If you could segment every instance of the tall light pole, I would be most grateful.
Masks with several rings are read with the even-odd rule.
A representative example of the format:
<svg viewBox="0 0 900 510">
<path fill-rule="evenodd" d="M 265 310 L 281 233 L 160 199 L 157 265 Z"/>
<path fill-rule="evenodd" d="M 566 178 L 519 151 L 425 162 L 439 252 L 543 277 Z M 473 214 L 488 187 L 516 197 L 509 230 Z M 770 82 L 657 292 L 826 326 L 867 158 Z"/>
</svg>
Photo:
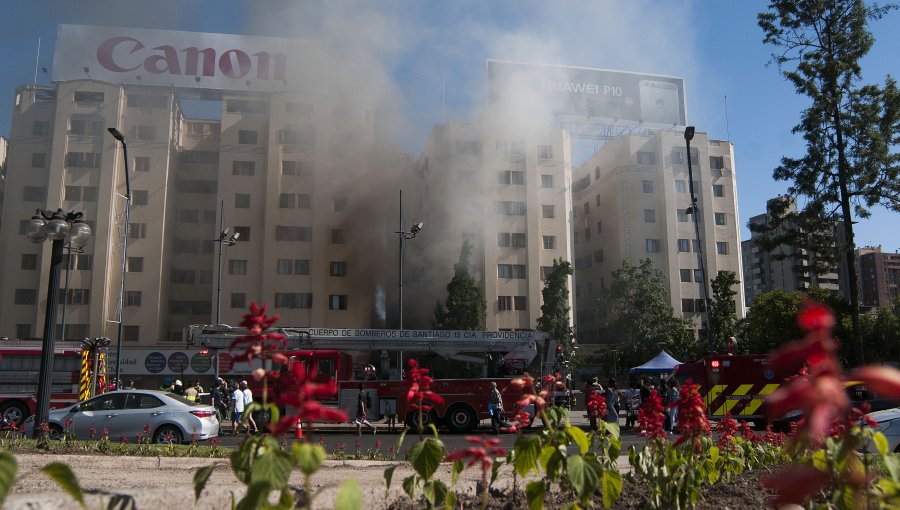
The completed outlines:
<svg viewBox="0 0 900 510">
<path fill-rule="evenodd" d="M 218 256 L 217 279 L 216 302 L 215 324 L 221 324 L 220 317 L 221 289 L 222 266 L 224 249 L 223 246 L 234 246 L 240 236 L 240 232 L 235 232 L 229 235 L 230 228 L 224 225 L 224 202 L 222 200 L 220 214 L 220 235 L 213 241 L 218 243 Z"/>
<path fill-rule="evenodd" d="M 55 212 L 38 209 L 26 228 L 26 236 L 35 243 L 40 243 L 49 238 L 52 242 L 50 270 L 48 282 L 39 379 L 37 406 L 33 434 L 34 439 L 40 436 L 40 425 L 47 422 L 48 418 L 53 369 L 53 359 L 55 343 L 54 333 L 59 292 L 60 269 L 64 240 L 68 239 L 79 248 L 85 244 L 92 233 L 90 227 L 82 220 L 83 212 L 66 212 L 60 209 Z"/>
<path fill-rule="evenodd" d="M 119 301 L 119 318 L 117 332 L 116 361 L 115 370 L 115 380 L 116 390 L 120 389 L 120 377 L 121 357 L 123 338 L 123 331 L 125 315 L 125 288 L 127 263 L 128 233 L 130 220 L 131 194 L 130 179 L 128 169 L 127 145 L 124 135 L 115 128 L 111 127 L 107 131 L 122 145 L 126 187 L 125 204 L 125 219 L 123 231 L 123 243 L 121 263 L 121 279 Z"/>
<path fill-rule="evenodd" d="M 403 331 L 403 274 L 404 240 L 415 238 L 422 228 L 424 224 L 420 222 L 413 224 L 409 231 L 404 231 L 403 205 L 402 200 L 402 188 L 399 197 L 400 221 L 399 226 L 400 230 L 395 232 L 399 237 L 399 329 Z M 403 375 L 403 351 L 399 350 L 398 369 L 399 378 L 402 379 Z"/>
<path fill-rule="evenodd" d="M 684 138 L 686 143 L 689 180 L 689 188 L 691 201 L 691 205 L 687 208 L 685 212 L 693 216 L 693 221 L 697 243 L 697 255 L 699 268 L 701 272 L 701 296 L 704 301 L 706 315 L 707 347 L 707 353 L 713 353 L 713 329 L 710 316 L 710 308 L 708 288 L 708 276 L 704 266 L 704 260 L 702 254 L 702 245 L 699 226 L 699 211 L 694 190 L 690 144 L 695 132 L 695 126 L 687 126 L 684 132 Z"/>
</svg>

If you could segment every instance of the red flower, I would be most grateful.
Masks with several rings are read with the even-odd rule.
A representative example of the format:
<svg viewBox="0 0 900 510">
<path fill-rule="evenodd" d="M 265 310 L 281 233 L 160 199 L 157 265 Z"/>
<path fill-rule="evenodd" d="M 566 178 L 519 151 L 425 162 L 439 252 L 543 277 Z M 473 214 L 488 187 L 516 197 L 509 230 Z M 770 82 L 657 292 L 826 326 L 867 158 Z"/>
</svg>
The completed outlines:
<svg viewBox="0 0 900 510">
<path fill-rule="evenodd" d="M 664 424 L 666 417 L 660 398 L 655 389 L 652 389 L 648 398 L 643 401 L 640 408 L 637 420 L 641 431 L 640 435 L 644 437 L 657 438 L 666 438 L 666 433 L 664 429 Z"/>
<path fill-rule="evenodd" d="M 596 418 L 602 415 L 606 412 L 606 398 L 599 392 L 595 391 L 591 392 L 586 403 L 586 406 L 589 416 Z"/>
<path fill-rule="evenodd" d="M 900 399 L 900 371 L 891 367 L 874 365 L 859 368 L 848 375 L 848 379 L 852 381 L 860 381 L 866 384 L 867 388 L 883 397 L 895 400 Z"/>
<path fill-rule="evenodd" d="M 290 369 L 296 381 L 297 387 L 296 391 L 281 394 L 277 400 L 277 404 L 295 409 L 294 413 L 285 415 L 275 424 L 268 424 L 269 430 L 275 435 L 284 434 L 296 425 L 298 421 L 306 422 L 321 421 L 339 423 L 347 421 L 347 415 L 342 411 L 324 406 L 318 400 L 324 397 L 330 397 L 336 394 L 336 383 L 331 379 L 326 384 L 315 383 L 317 372 L 315 368 L 308 372 L 302 363 L 294 363 Z"/>
<path fill-rule="evenodd" d="M 250 307 L 250 313 L 244 315 L 240 325 L 248 330 L 248 335 L 237 338 L 230 345 L 231 350 L 244 345 L 245 351 L 241 354 L 234 357 L 235 361 L 251 361 L 256 357 L 268 355 L 280 363 L 286 362 L 286 358 L 283 354 L 271 352 L 286 347 L 286 340 L 283 334 L 271 332 L 263 333 L 280 319 L 277 314 L 271 317 L 266 315 L 266 305 L 260 307 L 253 301 Z"/>
<path fill-rule="evenodd" d="M 444 403 L 444 399 L 439 395 L 430 390 L 430 385 L 434 380 L 428 375 L 429 369 L 425 368 L 420 368 L 417 361 L 411 358 L 408 361 L 409 366 L 408 377 L 409 386 L 406 398 L 411 409 L 421 409 L 426 412 L 431 409 L 431 404 L 440 404 Z"/>
<path fill-rule="evenodd" d="M 724 418 L 719 421 L 716 426 L 716 432 L 720 435 L 717 444 L 720 448 L 729 450 L 734 448 L 735 446 L 732 439 L 736 434 L 738 430 L 738 422 L 732 418 L 730 414 L 726 414 Z"/>
<path fill-rule="evenodd" d="M 759 443 L 759 438 L 752 429 L 750 424 L 743 419 L 740 423 L 740 431 L 741 435 L 745 441 L 752 443 Z"/>
<path fill-rule="evenodd" d="M 534 387 L 534 379 L 530 374 L 525 373 L 522 378 L 514 379 L 510 384 L 515 388 L 521 388 L 523 392 L 522 397 L 517 403 L 518 408 L 523 409 L 532 404 L 535 406 L 535 414 L 539 414 L 546 406 L 546 399 L 547 391 L 542 391 L 536 394 Z"/>
<path fill-rule="evenodd" d="M 470 443 L 477 446 L 453 452 L 445 458 L 449 463 L 458 460 L 469 459 L 466 467 L 470 467 L 480 462 L 481 466 L 482 478 L 483 497 L 482 508 L 486 508 L 487 500 L 489 493 L 488 487 L 489 475 L 495 456 L 506 455 L 506 450 L 499 447 L 502 441 L 498 438 L 482 438 L 467 436 L 466 440 Z"/>
<path fill-rule="evenodd" d="M 698 391 L 700 385 L 694 384 L 690 378 L 680 388 L 679 399 L 674 405 L 678 408 L 677 423 L 678 427 L 682 432 L 675 444 L 680 444 L 690 439 L 693 443 L 694 451 L 698 453 L 702 447 L 700 440 L 701 435 L 710 435 L 711 427 L 706 414 L 706 407 Z"/>
</svg>

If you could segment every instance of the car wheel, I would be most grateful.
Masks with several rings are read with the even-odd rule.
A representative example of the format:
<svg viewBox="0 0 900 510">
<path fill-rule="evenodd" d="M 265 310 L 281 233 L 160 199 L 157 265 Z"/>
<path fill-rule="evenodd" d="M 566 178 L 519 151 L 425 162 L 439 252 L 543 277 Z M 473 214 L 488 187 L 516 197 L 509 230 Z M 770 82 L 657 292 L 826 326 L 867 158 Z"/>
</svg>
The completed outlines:
<svg viewBox="0 0 900 510">
<path fill-rule="evenodd" d="M 473 430 L 477 425 L 477 414 L 469 405 L 462 404 L 452 406 L 445 415 L 444 422 L 451 431 L 458 433 L 464 433 Z"/>
<path fill-rule="evenodd" d="M 60 440 L 64 438 L 64 434 L 63 430 L 59 425 L 53 424 L 49 424 L 48 438 L 52 440 Z"/>
<path fill-rule="evenodd" d="M 0 414 L 4 423 L 14 424 L 18 427 L 20 427 L 29 414 L 26 406 L 22 403 L 13 401 L 14 402 L 9 402 L 0 407 Z"/>
<path fill-rule="evenodd" d="M 183 439 L 182 434 L 178 427 L 171 425 L 163 425 L 157 429 L 154 435 L 154 443 L 161 444 L 181 444 Z"/>
</svg>

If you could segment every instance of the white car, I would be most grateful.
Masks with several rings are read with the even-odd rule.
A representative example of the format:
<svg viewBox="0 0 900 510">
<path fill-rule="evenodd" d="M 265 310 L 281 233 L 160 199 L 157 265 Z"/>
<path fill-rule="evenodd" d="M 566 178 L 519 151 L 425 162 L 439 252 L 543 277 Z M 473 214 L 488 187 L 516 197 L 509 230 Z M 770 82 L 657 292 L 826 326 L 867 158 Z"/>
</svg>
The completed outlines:
<svg viewBox="0 0 900 510">
<path fill-rule="evenodd" d="M 900 408 L 895 408 L 874 412 L 866 415 L 878 423 L 878 430 L 884 434 L 888 441 L 890 452 L 900 453 Z"/>
<path fill-rule="evenodd" d="M 218 436 L 219 424 L 215 410 L 212 406 L 196 403 L 173 393 L 153 390 L 122 390 L 102 394 L 74 405 L 49 411 L 49 437 L 60 438 L 66 429 L 80 440 L 100 437 L 105 428 L 111 441 L 117 441 L 124 437 L 133 442 L 139 435 L 156 443 L 180 443 L 193 440 L 205 440 Z M 23 430 L 31 431 L 34 424 L 34 415 L 25 420 Z"/>
</svg>

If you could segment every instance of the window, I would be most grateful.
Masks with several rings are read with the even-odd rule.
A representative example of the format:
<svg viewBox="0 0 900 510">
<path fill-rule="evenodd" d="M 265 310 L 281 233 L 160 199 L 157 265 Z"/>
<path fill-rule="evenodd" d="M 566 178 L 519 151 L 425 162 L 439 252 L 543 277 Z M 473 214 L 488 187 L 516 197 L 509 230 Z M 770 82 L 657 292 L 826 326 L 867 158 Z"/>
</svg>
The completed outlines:
<svg viewBox="0 0 900 510">
<path fill-rule="evenodd" d="M 687 193 L 687 184 L 685 180 L 683 180 L 677 179 L 679 180 L 675 180 L 675 189 L 677 193 Z"/>
<path fill-rule="evenodd" d="M 296 204 L 296 195 L 291 193 L 281 193 L 279 196 L 279 208 L 287 208 L 291 209 L 295 208 Z"/>
<path fill-rule="evenodd" d="M 93 254 L 75 253 L 72 254 L 65 254 L 63 260 L 71 270 L 79 270 L 88 271 L 92 270 L 93 260 Z"/>
<path fill-rule="evenodd" d="M 725 225 L 726 223 L 726 217 L 725 213 L 721 213 L 717 212 L 715 214 L 714 212 L 715 224 L 718 225 Z"/>
<path fill-rule="evenodd" d="M 46 153 L 32 153 L 31 167 L 36 168 L 46 168 Z"/>
<path fill-rule="evenodd" d="M 311 227 L 299 226 L 276 226 L 275 235 L 276 241 L 311 241 Z"/>
<path fill-rule="evenodd" d="M 688 299 L 682 298 L 682 313 L 691 313 L 695 312 L 695 301 L 692 299 Z"/>
<path fill-rule="evenodd" d="M 132 204 L 136 206 L 144 206 L 148 205 L 149 195 L 148 190 L 132 190 Z"/>
<path fill-rule="evenodd" d="M 234 208 L 250 208 L 250 194 L 236 193 L 234 197 Z"/>
<path fill-rule="evenodd" d="M 660 252 L 660 241 L 657 239 L 646 239 L 646 249 L 647 253 L 656 253 Z"/>
<path fill-rule="evenodd" d="M 29 186 L 25 186 L 23 189 L 23 201 L 40 202 L 46 202 L 47 192 L 47 187 Z"/>
<path fill-rule="evenodd" d="M 498 278 L 517 279 L 526 279 L 526 265 L 506 264 L 498 264 Z"/>
<path fill-rule="evenodd" d="M 252 131 L 248 129 L 238 129 L 238 143 L 241 145 L 256 145 L 256 131 Z"/>
<path fill-rule="evenodd" d="M 545 218 L 554 218 L 554 205 L 548 205 L 544 204 L 546 205 L 542 205 L 542 217 Z"/>
<path fill-rule="evenodd" d="M 193 165 L 219 165 L 219 152 L 215 151 L 203 151 L 195 150 L 193 151 L 186 151 L 182 152 L 179 159 L 182 164 Z"/>
<path fill-rule="evenodd" d="M 550 266 L 540 266 L 541 280 L 546 281 L 551 273 L 554 267 Z"/>
<path fill-rule="evenodd" d="M 717 253 L 720 255 L 727 255 L 728 253 L 728 243 L 726 242 L 716 242 Z"/>
<path fill-rule="evenodd" d="M 32 337 L 32 324 L 16 324 L 16 338 L 23 339 Z"/>
<path fill-rule="evenodd" d="M 192 270 L 188 270 L 172 269 L 170 272 L 170 282 L 178 284 L 191 284 L 195 283 L 195 272 Z"/>
<path fill-rule="evenodd" d="M 703 280 L 703 274 L 702 270 L 698 269 L 694 269 L 694 281 L 698 283 L 702 282 Z"/>
<path fill-rule="evenodd" d="M 32 305 L 36 304 L 37 297 L 37 293 L 36 289 L 15 289 L 14 296 L 14 303 L 18 305 Z"/>
<path fill-rule="evenodd" d="M 216 224 L 216 211 L 209 209 L 205 209 L 202 211 L 203 215 L 203 224 Z"/>
<path fill-rule="evenodd" d="M 680 208 L 676 210 L 677 218 L 678 222 L 688 222 L 689 220 L 688 214 L 687 214 L 685 209 Z"/>
<path fill-rule="evenodd" d="M 543 174 L 541 176 L 541 182 L 542 188 L 553 188 L 553 175 Z"/>
<path fill-rule="evenodd" d="M 691 282 L 691 269 L 681 269 L 679 270 L 680 274 L 680 281 L 683 282 L 687 282 L 687 283 Z"/>
<path fill-rule="evenodd" d="M 309 275 L 309 260 L 303 260 L 297 259 L 299 260 L 294 260 L 294 274 L 299 275 Z"/>
<path fill-rule="evenodd" d="M 524 172 L 520 171 L 510 171 L 498 171 L 498 184 L 502 184 L 507 185 L 511 184 L 516 185 L 524 185 Z"/>
<path fill-rule="evenodd" d="M 180 223 L 200 223 L 200 212 L 196 209 L 178 209 L 178 216 L 177 221 Z"/>
<path fill-rule="evenodd" d="M 604 259 L 604 253 L 602 249 L 597 249 L 599 250 L 595 250 L 593 254 L 593 258 L 595 263 L 602 263 Z"/>
<path fill-rule="evenodd" d="M 150 157 L 134 157 L 134 171 L 139 172 L 148 172 L 150 169 Z"/>
<path fill-rule="evenodd" d="M 553 149 L 552 145 L 537 145 L 537 157 L 540 159 L 553 159 Z"/>
<path fill-rule="evenodd" d="M 523 248 L 527 247 L 527 237 L 525 233 L 511 233 L 511 243 L 513 248 Z"/>
<path fill-rule="evenodd" d="M 33 126 L 33 130 L 32 132 L 33 136 L 50 136 L 50 121 L 34 121 Z"/>
<path fill-rule="evenodd" d="M 136 127 L 136 140 L 152 141 L 156 139 L 156 127 L 147 125 L 140 125 Z"/>
<path fill-rule="evenodd" d="M 92 116 L 86 118 L 82 115 L 77 115 L 69 120 L 69 125 L 68 134 L 82 136 L 100 136 L 103 132 L 103 120 Z"/>
<path fill-rule="evenodd" d="M 710 156 L 709 158 L 710 170 L 722 170 L 724 167 L 724 156 Z"/>
<path fill-rule="evenodd" d="M 309 103 L 301 102 L 286 102 L 286 112 L 292 114 L 297 114 L 303 116 L 308 116 L 313 114 L 314 108 L 313 104 Z"/>
<path fill-rule="evenodd" d="M 347 203 L 346 197 L 334 197 L 332 201 L 332 206 L 333 212 L 341 212 L 345 210 Z"/>
<path fill-rule="evenodd" d="M 66 168 L 100 168 L 101 164 L 101 153 L 79 152 L 66 152 Z"/>
<path fill-rule="evenodd" d="M 511 247 L 511 233 L 498 233 L 498 247 Z"/>
<path fill-rule="evenodd" d="M 591 237 L 591 230 L 588 228 L 584 230 L 584 241 L 589 241 Z"/>
<path fill-rule="evenodd" d="M 250 240 L 251 229 L 247 226 L 234 226 L 234 233 L 239 235 L 238 242 L 249 242 Z"/>
<path fill-rule="evenodd" d="M 656 156 L 654 152 L 642 151 L 637 151 L 637 164 L 642 165 L 656 165 Z"/>
<path fill-rule="evenodd" d="M 509 215 L 518 215 L 520 216 L 525 215 L 526 208 L 524 202 L 501 201 L 496 203 L 496 209 L 498 214 Z"/>
<path fill-rule="evenodd" d="M 502 311 L 513 310 L 513 303 L 512 296 L 498 296 L 498 309 Z"/>
<path fill-rule="evenodd" d="M 642 183 L 642 188 L 644 193 L 653 193 L 653 181 L 649 180 L 643 180 Z"/>
<path fill-rule="evenodd" d="M 705 312 L 706 308 L 705 305 L 705 301 L 702 299 L 696 299 L 695 302 L 695 310 L 700 313 Z"/>
<path fill-rule="evenodd" d="M 644 212 L 644 222 L 647 223 L 655 223 L 655 210 L 651 209 L 645 209 Z"/>
<path fill-rule="evenodd" d="M 480 154 L 480 144 L 476 141 L 456 141 L 456 152 L 459 154 Z"/>
<path fill-rule="evenodd" d="M 594 172 L 594 176 L 595 180 L 599 180 L 601 175 L 601 170 L 599 166 L 595 166 Z"/>
<path fill-rule="evenodd" d="M 724 197 L 724 187 L 725 186 L 716 184 L 712 186 L 713 194 L 714 197 Z"/>
<path fill-rule="evenodd" d="M 292 274 L 293 262 L 291 259 L 278 259 L 276 263 L 276 274 L 283 275 Z"/>
<path fill-rule="evenodd" d="M 230 259 L 228 262 L 228 273 L 235 275 L 247 275 L 247 260 L 239 259 Z"/>
<path fill-rule="evenodd" d="M 343 277 L 347 275 L 347 266 L 346 262 L 331 262 L 330 267 L 330 275 L 337 277 Z"/>
<path fill-rule="evenodd" d="M 127 257 L 126 264 L 126 272 L 143 272 L 143 267 L 144 257 Z"/>
<path fill-rule="evenodd" d="M 589 214 L 590 210 L 590 204 L 589 202 L 585 202 L 583 205 L 583 211 L 585 216 L 587 216 Z"/>
<path fill-rule="evenodd" d="M 514 296 L 514 310 L 527 310 L 527 303 L 526 296 Z"/>
<path fill-rule="evenodd" d="M 690 252 L 690 240 L 688 239 L 679 239 L 677 240 L 678 252 Z"/>
<path fill-rule="evenodd" d="M 214 194 L 217 193 L 218 185 L 217 180 L 198 180 L 176 179 L 175 186 L 176 191 L 182 193 Z"/>
<path fill-rule="evenodd" d="M 241 309 L 246 308 L 246 293 L 230 293 L 230 308 L 239 308 Z"/>
<path fill-rule="evenodd" d="M 307 194 L 297 194 L 297 207 L 301 209 L 311 209 L 311 195 Z"/>
<path fill-rule="evenodd" d="M 99 191 L 98 187 L 86 186 L 82 188 L 82 197 L 83 201 L 88 202 L 97 202 L 98 200 Z"/>
<path fill-rule="evenodd" d="M 137 239 L 142 239 L 146 238 L 147 232 L 147 223 L 130 223 L 128 233 L 130 238 Z"/>
<path fill-rule="evenodd" d="M 168 104 L 168 99 L 166 96 L 156 95 L 129 95 L 127 98 L 127 107 L 150 108 L 167 108 Z"/>
<path fill-rule="evenodd" d="M 308 177 L 312 175 L 312 161 L 281 161 L 281 175 L 294 175 L 302 177 Z"/>
<path fill-rule="evenodd" d="M 334 244 L 345 244 L 346 240 L 344 232 L 342 229 L 331 229 L 331 242 Z"/>
<path fill-rule="evenodd" d="M 275 306 L 281 308 L 292 308 L 307 309 L 312 308 L 312 293 L 275 293 Z"/>
<path fill-rule="evenodd" d="M 104 100 L 104 92 L 76 91 L 73 94 L 73 100 L 77 107 L 95 107 L 100 105 Z"/>
<path fill-rule="evenodd" d="M 548 250 L 552 250 L 556 249 L 556 236 L 542 235 L 543 243 L 543 248 Z"/>
<path fill-rule="evenodd" d="M 246 176 L 251 176 L 255 174 L 255 161 L 233 161 L 233 175 Z"/>
<path fill-rule="evenodd" d="M 37 254 L 23 254 L 21 257 L 20 269 L 25 270 L 37 270 Z"/>
<path fill-rule="evenodd" d="M 602 222 L 600 221 L 598 221 L 596 225 L 597 233 L 600 234 L 602 233 Z"/>
<path fill-rule="evenodd" d="M 132 325 L 123 325 L 123 341 L 131 342 L 135 342 L 139 341 L 140 335 L 140 326 Z"/>
<path fill-rule="evenodd" d="M 348 295 L 329 295 L 329 310 L 347 310 Z"/>
<path fill-rule="evenodd" d="M 140 307 L 142 300 L 142 291 L 126 291 L 126 306 L 131 307 Z"/>
<path fill-rule="evenodd" d="M 700 241 L 696 239 L 693 239 L 692 242 L 693 252 L 697 253 L 698 252 L 700 251 Z"/>
</svg>

